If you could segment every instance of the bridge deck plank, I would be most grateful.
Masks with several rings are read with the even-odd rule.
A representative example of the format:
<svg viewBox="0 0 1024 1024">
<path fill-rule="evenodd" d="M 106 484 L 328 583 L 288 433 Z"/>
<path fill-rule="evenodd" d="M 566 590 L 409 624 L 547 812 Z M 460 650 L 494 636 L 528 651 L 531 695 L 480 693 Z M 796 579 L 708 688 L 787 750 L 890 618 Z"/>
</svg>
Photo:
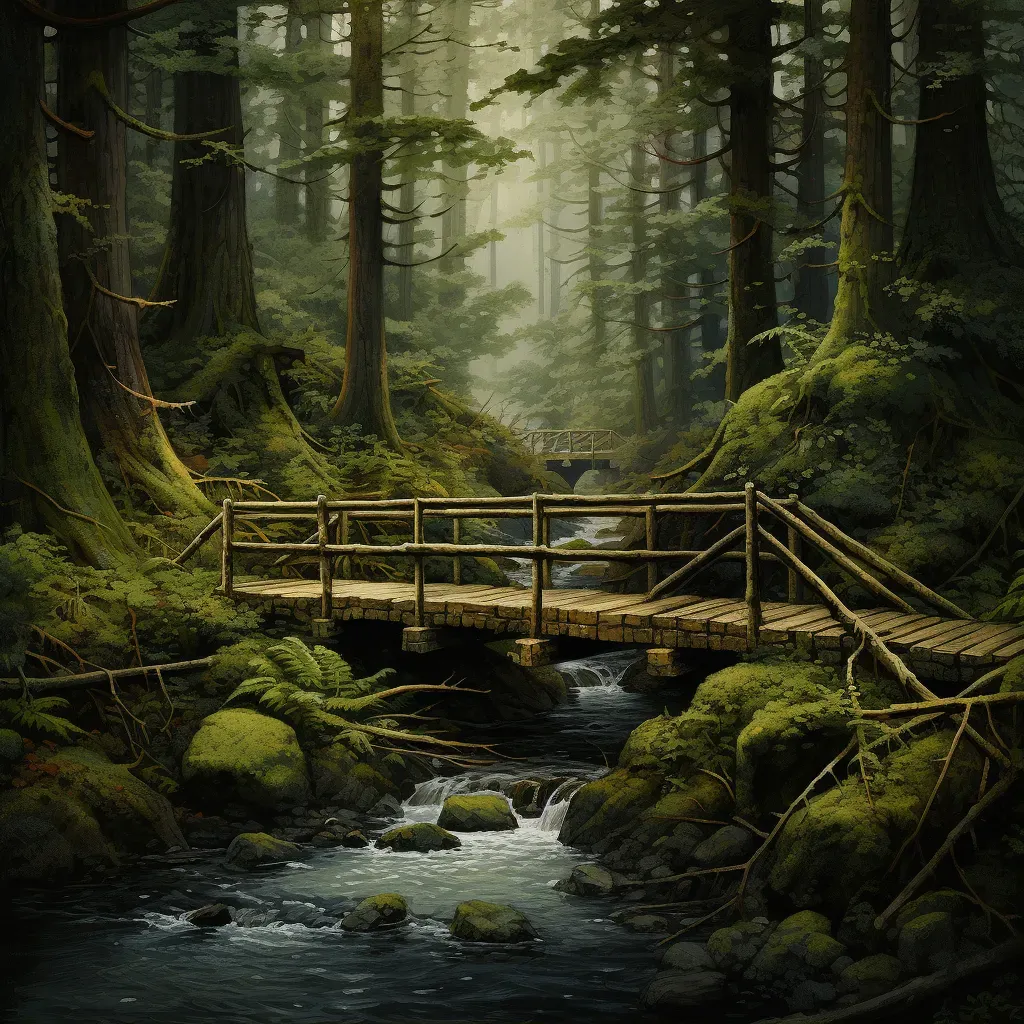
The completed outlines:
<svg viewBox="0 0 1024 1024">
<path fill-rule="evenodd" d="M 741 651 L 746 649 L 747 606 L 741 599 L 683 595 L 648 602 L 643 594 L 616 594 L 591 588 L 556 588 L 543 591 L 542 634 L 674 647 Z M 1003 661 L 1024 652 L 1024 626 L 956 619 L 876 608 L 859 611 L 861 620 L 904 657 L 911 658 L 919 670 L 952 671 L 938 666 L 979 667 Z M 491 587 L 481 584 L 428 583 L 424 587 L 424 611 L 428 624 L 484 629 L 497 633 L 522 634 L 529 630 L 531 593 L 520 586 Z M 771 645 L 810 641 L 817 651 L 837 650 L 850 642 L 850 631 L 822 605 L 765 602 L 762 607 L 761 642 Z M 336 580 L 333 584 L 333 610 L 337 618 L 383 620 L 411 623 L 416 600 L 413 583 Z M 238 581 L 233 588 L 238 600 L 254 600 L 268 607 L 295 606 L 313 615 L 321 593 L 319 580 L 283 579 Z"/>
</svg>

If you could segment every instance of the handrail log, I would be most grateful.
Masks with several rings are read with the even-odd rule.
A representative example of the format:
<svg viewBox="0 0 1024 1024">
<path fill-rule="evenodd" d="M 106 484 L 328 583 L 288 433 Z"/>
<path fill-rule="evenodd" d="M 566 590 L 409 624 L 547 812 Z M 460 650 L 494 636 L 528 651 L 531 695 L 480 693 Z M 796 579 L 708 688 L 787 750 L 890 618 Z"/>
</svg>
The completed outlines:
<svg viewBox="0 0 1024 1024">
<path fill-rule="evenodd" d="M 957 618 L 972 619 L 972 616 L 955 604 L 924 585 L 873 549 L 849 536 L 800 501 L 797 506 L 799 512 L 823 533 L 847 549 L 850 553 L 884 573 L 911 593 L 939 609 L 952 614 Z"/>
<path fill-rule="evenodd" d="M 912 614 L 916 612 L 915 608 L 858 565 L 838 548 L 801 520 L 765 495 L 759 494 L 758 501 L 787 526 L 797 531 L 805 538 L 829 556 L 845 571 L 874 594 L 895 604 L 900 610 Z"/>
<path fill-rule="evenodd" d="M 745 487 L 745 519 L 744 523 L 745 541 L 745 601 L 747 608 L 746 636 L 748 649 L 753 652 L 758 645 L 762 614 L 760 596 L 760 572 L 758 522 L 758 494 L 753 483 L 749 481 Z"/>
<path fill-rule="evenodd" d="M 670 589 L 678 586 L 686 579 L 700 571 L 723 554 L 728 547 L 736 542 L 745 532 L 745 526 L 741 525 L 723 537 L 708 548 L 696 555 L 684 566 L 672 573 L 649 591 L 647 596 L 650 601 Z M 644 552 L 651 557 L 658 557 L 656 552 Z"/>
<path fill-rule="evenodd" d="M 906 687 L 926 699 L 934 699 L 934 694 L 918 680 L 916 676 L 885 644 L 875 631 L 861 620 L 802 560 L 791 554 L 783 544 L 762 527 L 758 527 L 760 538 L 771 546 L 786 565 L 798 572 L 811 587 L 819 593 L 832 613 L 836 615 L 846 627 L 863 636 L 869 648 L 882 664 Z"/>
<path fill-rule="evenodd" d="M 171 560 L 173 564 L 182 564 L 212 536 L 220 529 L 223 519 L 223 512 L 217 514 L 214 518 L 175 558 Z"/>
</svg>

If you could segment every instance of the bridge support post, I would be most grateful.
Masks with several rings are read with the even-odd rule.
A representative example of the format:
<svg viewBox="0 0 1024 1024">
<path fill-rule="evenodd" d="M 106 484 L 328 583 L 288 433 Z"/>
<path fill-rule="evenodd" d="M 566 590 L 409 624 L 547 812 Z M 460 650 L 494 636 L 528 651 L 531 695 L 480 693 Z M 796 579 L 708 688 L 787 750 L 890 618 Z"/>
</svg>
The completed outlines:
<svg viewBox="0 0 1024 1024">
<path fill-rule="evenodd" d="M 462 572 L 461 559 L 459 555 L 453 556 L 453 585 L 461 585 L 462 579 Z M 453 519 L 453 544 L 458 545 L 461 541 L 461 520 L 457 515 Z"/>
<path fill-rule="evenodd" d="M 424 560 L 422 555 L 416 554 L 414 558 L 414 582 L 415 596 L 414 615 L 415 627 L 424 628 Z M 420 498 L 414 498 L 413 535 L 413 544 L 423 544 L 423 525 L 422 506 Z"/>
<path fill-rule="evenodd" d="M 535 554 L 532 560 L 530 637 L 535 640 L 540 640 L 542 636 L 543 593 L 542 560 Z M 532 501 L 532 543 L 534 548 L 540 547 L 542 540 L 542 524 L 543 508 L 539 494 L 534 493 Z"/>
<path fill-rule="evenodd" d="M 657 538 L 657 530 L 655 507 L 651 505 L 646 508 L 645 519 L 646 547 L 648 551 L 655 550 Z M 658 563 L 651 561 L 647 567 L 647 593 L 651 592 L 657 584 Z"/>
<path fill-rule="evenodd" d="M 554 641 L 546 639 L 524 638 L 515 640 L 512 650 L 508 652 L 509 656 L 514 663 L 523 667 L 539 667 L 549 664 L 554 658 L 556 645 Z"/>
<path fill-rule="evenodd" d="M 675 678 L 686 674 L 692 667 L 687 660 L 688 651 L 674 648 L 648 648 L 647 653 L 647 672 L 650 676 L 668 678 Z"/>
<path fill-rule="evenodd" d="M 440 631 L 436 629 L 419 626 L 413 626 L 403 629 L 402 640 L 402 648 L 403 652 L 422 654 L 441 649 L 444 645 L 442 641 Z"/>
<path fill-rule="evenodd" d="M 319 559 L 319 571 L 321 587 L 321 597 L 320 618 L 326 620 L 331 619 L 333 604 L 333 570 L 332 559 L 327 550 L 329 539 L 329 520 L 328 503 L 326 495 L 320 494 L 317 499 L 317 539 Z"/>
<path fill-rule="evenodd" d="M 757 493 L 753 482 L 747 482 L 745 486 L 745 548 L 746 578 L 745 599 L 747 607 L 747 646 L 749 651 L 755 650 L 759 640 L 759 632 L 761 624 L 759 541 L 757 514 Z"/>
</svg>

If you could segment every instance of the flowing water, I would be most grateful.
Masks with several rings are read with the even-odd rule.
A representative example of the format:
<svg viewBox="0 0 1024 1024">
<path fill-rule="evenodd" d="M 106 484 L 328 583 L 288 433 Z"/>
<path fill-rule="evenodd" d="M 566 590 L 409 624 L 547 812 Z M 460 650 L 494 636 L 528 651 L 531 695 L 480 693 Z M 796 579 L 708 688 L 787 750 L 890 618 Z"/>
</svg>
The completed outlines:
<svg viewBox="0 0 1024 1024">
<path fill-rule="evenodd" d="M 557 834 L 573 791 L 587 779 L 601 773 L 637 722 L 660 712 L 665 701 L 625 692 L 616 683 L 637 652 L 620 651 L 560 666 L 578 684 L 569 703 L 524 724 L 497 728 L 492 738 L 526 758 L 496 769 L 474 771 L 422 783 L 403 808 L 406 821 L 435 821 L 445 796 L 458 792 L 509 791 L 518 780 L 559 780 L 540 817 L 522 818 L 515 832 L 463 834 L 460 850 L 427 854 L 360 849 L 318 850 L 310 860 L 247 876 L 225 872 L 216 853 L 189 864 L 140 866 L 118 881 L 19 895 L 0 942 L 6 979 L 0 1000 L 10 1020 L 23 1024 L 75 1021 L 81 1024 L 295 1022 L 493 1021 L 499 1024 L 546 1020 L 564 1022 L 640 1020 L 637 993 L 655 972 L 655 939 L 628 932 L 608 919 L 614 905 L 559 893 L 552 885 L 587 857 L 558 843 Z M 458 902 L 472 898 L 511 903 L 528 915 L 542 939 L 526 947 L 484 947 L 455 941 L 446 927 Z M 385 933 L 352 935 L 338 929 L 337 920 L 361 898 L 386 890 L 404 894 L 415 918 L 410 925 Z M 182 913 L 217 900 L 236 907 L 236 923 L 219 929 L 198 929 L 181 920 Z"/>
<path fill-rule="evenodd" d="M 583 540 L 592 546 L 604 542 L 621 540 L 621 534 L 617 531 L 622 519 L 618 517 L 593 516 L 572 520 L 572 540 Z M 551 580 L 554 587 L 587 587 L 594 586 L 593 580 L 585 576 L 584 569 L 603 569 L 607 567 L 607 562 L 563 563 L 556 562 L 552 564 Z M 532 559 L 511 558 L 516 565 L 505 570 L 509 579 L 525 587 L 531 586 Z M 554 540 L 556 546 L 560 541 Z"/>
</svg>

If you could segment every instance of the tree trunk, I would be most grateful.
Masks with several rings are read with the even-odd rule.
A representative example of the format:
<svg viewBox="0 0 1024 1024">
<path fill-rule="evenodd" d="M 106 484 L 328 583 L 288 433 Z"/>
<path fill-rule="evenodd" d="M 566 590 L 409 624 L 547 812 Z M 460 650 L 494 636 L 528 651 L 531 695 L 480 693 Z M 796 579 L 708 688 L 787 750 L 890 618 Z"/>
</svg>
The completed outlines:
<svg viewBox="0 0 1024 1024">
<path fill-rule="evenodd" d="M 947 0 L 930 0 L 919 9 L 919 67 L 924 71 L 920 84 L 919 118 L 909 213 L 899 257 L 903 273 L 930 282 L 959 276 L 982 263 L 1024 266 L 1024 250 L 1015 235 L 997 190 L 988 134 L 984 69 L 986 40 L 982 12 L 977 5 Z M 965 70 L 958 76 L 949 74 L 951 61 Z"/>
<path fill-rule="evenodd" d="M 399 193 L 399 213 L 395 215 L 400 221 L 398 228 L 398 242 L 396 262 L 402 265 L 397 268 L 397 292 L 394 319 L 405 323 L 412 319 L 414 307 L 414 281 L 412 265 L 415 261 L 416 199 L 415 171 L 409 170 L 405 174 Z M 419 77 L 416 56 L 408 53 L 404 58 L 406 62 L 400 77 L 401 99 L 401 111 L 404 116 L 411 117 L 416 115 L 416 95 Z M 418 0 L 405 0 L 403 11 L 403 35 L 411 39 L 415 34 Z"/>
<path fill-rule="evenodd" d="M 547 258 L 546 253 L 544 220 L 546 211 L 545 206 L 545 180 L 543 175 L 546 171 L 546 142 L 542 137 L 538 143 L 538 167 L 540 174 L 537 181 L 538 220 L 536 225 L 537 235 L 537 294 L 538 320 L 545 319 L 547 305 L 546 300 L 546 266 Z"/>
<path fill-rule="evenodd" d="M 330 223 L 330 180 L 324 169 L 307 166 L 305 173 L 306 180 L 304 225 L 307 239 L 311 244 L 319 245 L 327 239 Z M 304 131 L 304 145 L 307 153 L 316 152 L 323 144 L 328 105 L 314 89 L 305 106 Z M 325 26 L 322 22 L 322 16 L 316 15 L 305 20 L 307 46 L 323 48 L 327 53 L 332 51 L 330 22 Z"/>
<path fill-rule="evenodd" d="M 287 90 L 281 93 L 276 116 L 275 132 L 278 138 L 278 172 L 288 177 L 295 177 L 295 171 L 279 167 L 284 162 L 297 160 L 301 155 L 302 136 L 301 129 L 302 108 L 293 91 Z M 282 228 L 295 229 L 299 223 L 300 211 L 299 186 L 275 177 L 274 182 L 275 218 Z M 298 50 L 302 43 L 301 31 L 302 21 L 299 17 L 289 16 L 285 18 L 284 35 L 284 54 L 286 59 Z"/>
<path fill-rule="evenodd" d="M 559 261 L 562 254 L 561 240 L 557 229 L 564 204 L 557 199 L 561 183 L 560 169 L 562 154 L 561 143 L 556 140 L 553 145 L 553 157 L 556 170 L 552 185 L 552 199 L 550 213 L 550 222 L 553 228 L 551 235 L 551 244 L 549 256 L 549 280 L 548 284 L 549 306 L 549 315 L 551 319 L 557 318 L 560 312 L 562 283 L 561 278 L 562 265 Z"/>
<path fill-rule="evenodd" d="M 705 300 L 710 300 L 714 289 L 714 283 L 719 279 L 720 267 L 713 266 L 702 269 L 697 283 L 701 286 L 694 291 L 694 306 L 700 313 L 699 327 L 701 347 L 704 354 L 709 356 L 721 349 L 725 341 L 721 327 L 722 316 L 712 303 L 705 304 Z M 692 206 L 697 206 L 711 195 L 708 183 L 708 162 L 702 161 L 694 166 L 691 179 Z M 701 389 L 714 401 L 720 401 L 724 394 L 724 368 L 717 365 Z M 704 130 L 693 134 L 693 159 L 705 158 L 708 153 L 708 131 Z"/>
<path fill-rule="evenodd" d="M 384 155 L 380 147 L 356 153 L 352 158 L 349 189 L 349 253 L 345 374 L 341 393 L 331 416 L 344 426 L 359 425 L 365 434 L 374 435 L 397 451 L 401 443 L 390 406 L 383 315 L 383 227 L 381 202 Z M 365 134 L 371 139 L 375 136 L 371 119 L 383 116 L 384 102 L 382 38 L 383 34 L 383 0 L 351 0 L 351 89 L 350 122 L 356 135 Z"/>
<path fill-rule="evenodd" d="M 21 523 L 22 528 L 50 532 L 76 557 L 97 566 L 109 566 L 134 551 L 134 544 L 103 483 L 89 449 L 79 415 L 78 395 L 63 312 L 55 229 L 52 215 L 43 119 L 39 103 L 43 95 L 43 35 L 40 27 L 14 4 L 0 4 L 0 132 L 5 144 L 0 149 L 0 366 L 0 505 L 4 521 Z"/>
<path fill-rule="evenodd" d="M 776 338 L 750 346 L 750 338 L 777 326 L 776 294 L 772 256 L 772 230 L 768 219 L 773 190 L 770 164 L 773 84 L 771 30 L 773 14 L 771 0 L 756 0 L 736 12 L 729 25 L 728 58 L 738 77 L 732 84 L 730 99 L 731 150 L 730 283 L 729 328 L 727 341 L 726 396 L 732 402 L 752 386 L 783 369 L 780 343 Z"/>
<path fill-rule="evenodd" d="M 839 281 L 832 321 L 822 349 L 826 355 L 844 347 L 857 335 L 867 335 L 879 328 L 884 304 L 884 288 L 891 278 L 890 263 L 883 260 L 893 250 L 892 199 L 891 126 L 879 109 L 889 110 L 891 86 L 890 61 L 891 32 L 889 0 L 851 0 L 850 37 L 847 55 L 846 150 L 843 185 L 845 192 L 840 230 Z"/>
<path fill-rule="evenodd" d="M 825 196 L 825 125 L 824 62 L 814 49 L 803 58 L 802 149 L 796 171 L 797 183 L 797 211 L 803 222 L 810 224 L 822 219 L 822 201 Z M 819 323 L 827 323 L 831 314 L 826 248 L 817 247 L 804 251 L 796 276 L 794 304 L 797 309 Z M 804 37 L 819 44 L 823 36 L 823 0 L 804 0 Z"/>
<path fill-rule="evenodd" d="M 468 46 L 471 24 L 472 0 L 450 0 L 451 8 L 447 29 L 449 37 L 443 89 L 447 92 L 446 117 L 451 120 L 467 118 L 468 101 L 471 50 Z M 466 199 L 468 192 L 468 167 L 464 164 L 457 166 L 445 164 L 444 171 L 446 178 L 444 184 L 450 208 L 442 217 L 442 252 L 458 244 L 465 235 L 467 227 L 466 210 Z M 457 248 L 451 255 L 445 258 L 444 263 L 448 270 L 464 270 L 466 261 Z"/>
<path fill-rule="evenodd" d="M 171 318 L 171 333 L 187 338 L 224 334 L 234 326 L 259 330 L 253 283 L 252 253 L 246 228 L 245 168 L 222 155 L 209 156 L 210 150 L 200 141 L 174 143 L 170 230 L 158 292 L 161 298 L 176 299 Z M 238 148 L 244 144 L 239 78 L 212 72 L 188 70 L 175 75 L 175 132 L 182 135 L 224 129 L 212 138 Z M 182 46 L 201 57 L 214 58 L 218 55 L 217 37 L 237 35 L 237 12 L 233 10 L 226 20 L 212 13 L 197 19 L 194 28 L 182 35 Z M 182 163 L 206 156 L 206 160 L 195 167 Z"/>
<path fill-rule="evenodd" d="M 595 163 L 591 162 L 588 168 L 588 220 L 587 225 L 588 269 L 591 285 L 589 296 L 593 338 L 592 355 L 596 362 L 604 357 L 607 347 L 607 328 L 606 297 L 601 289 L 594 286 L 604 278 L 605 268 L 601 255 L 603 218 L 603 197 L 601 191 L 601 170 Z"/>
<path fill-rule="evenodd" d="M 650 322 L 649 293 L 641 288 L 636 288 L 632 298 L 632 341 L 634 364 L 634 429 L 637 435 L 646 435 L 656 427 L 657 421 L 654 375 L 654 354 L 650 347 Z M 646 187 L 647 176 L 646 155 L 642 141 L 636 141 L 631 147 L 630 177 L 634 188 L 631 194 L 631 214 L 630 218 L 631 242 L 630 283 L 635 286 L 645 284 L 647 268 L 646 194 L 638 189 Z"/>
<path fill-rule="evenodd" d="M 113 101 L 124 110 L 128 104 L 127 29 L 115 27 L 93 31 L 81 30 L 60 38 L 58 70 L 58 110 L 64 121 L 89 128 L 96 134 L 88 140 L 63 132 L 58 143 L 58 189 L 89 201 L 87 229 L 72 217 L 61 217 L 58 236 L 65 311 L 81 399 L 81 416 L 94 450 L 113 461 L 127 485 L 140 490 L 162 512 L 210 515 L 213 509 L 175 454 L 157 414 L 140 347 L 137 307 L 102 293 L 92 282 L 118 295 L 129 296 L 132 288 L 126 205 L 126 127 L 110 110 L 91 81 L 100 74 Z M 85 4 L 63 0 L 58 10 L 70 16 L 94 17 L 126 10 L 126 0 L 90 0 Z"/>
<path fill-rule="evenodd" d="M 690 356 L 688 330 L 671 330 L 663 336 L 663 362 L 667 419 L 678 429 L 689 419 L 692 362 Z M 665 228 L 660 286 L 662 292 L 661 307 L 662 327 L 677 327 L 688 319 L 688 300 L 684 297 L 686 277 L 674 263 L 680 254 L 684 242 L 678 229 Z M 659 165 L 660 213 L 670 215 L 680 210 L 682 193 L 682 167 L 670 160 L 662 160 Z M 675 60 L 670 49 L 661 52 L 658 81 L 659 92 L 663 95 L 672 87 L 675 75 Z M 666 156 L 678 159 L 673 150 L 679 136 L 668 131 L 661 138 L 661 150 Z"/>
</svg>

